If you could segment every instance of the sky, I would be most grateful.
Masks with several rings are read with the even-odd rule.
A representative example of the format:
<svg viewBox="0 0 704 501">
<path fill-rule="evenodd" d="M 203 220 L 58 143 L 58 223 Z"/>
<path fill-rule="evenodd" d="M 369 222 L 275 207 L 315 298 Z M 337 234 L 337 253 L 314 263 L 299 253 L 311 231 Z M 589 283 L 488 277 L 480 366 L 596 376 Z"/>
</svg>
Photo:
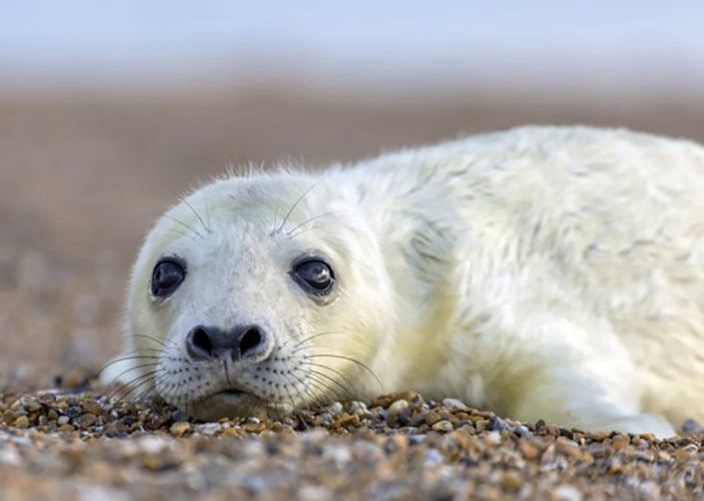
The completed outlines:
<svg viewBox="0 0 704 501">
<path fill-rule="evenodd" d="M 0 80 L 118 82 L 139 76 L 158 81 L 193 79 L 196 74 L 206 78 L 239 78 L 255 71 L 285 72 L 293 69 L 316 78 L 407 81 L 442 80 L 516 76 L 539 78 L 552 75 L 569 75 L 576 80 L 593 78 L 632 79 L 646 76 L 667 83 L 704 83 L 704 3 L 700 0 L 642 1 L 563 1 L 546 0 L 524 1 L 367 1 L 342 2 L 327 0 L 226 2 L 221 0 L 183 1 L 102 0 L 12 1 L 0 0 Z"/>
</svg>

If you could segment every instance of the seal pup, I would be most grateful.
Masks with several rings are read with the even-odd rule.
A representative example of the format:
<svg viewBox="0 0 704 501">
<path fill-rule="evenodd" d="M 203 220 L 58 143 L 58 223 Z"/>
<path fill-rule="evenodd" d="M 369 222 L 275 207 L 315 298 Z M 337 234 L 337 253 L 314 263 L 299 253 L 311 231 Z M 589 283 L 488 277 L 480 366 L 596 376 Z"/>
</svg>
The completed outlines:
<svg viewBox="0 0 704 501">
<path fill-rule="evenodd" d="M 265 411 L 289 413 L 306 406 L 343 398 L 368 399 L 380 393 L 412 389 L 434 399 L 449 396 L 524 422 L 542 419 L 565 427 L 674 436 L 674 426 L 691 417 L 704 422 L 704 148 L 691 142 L 626 131 L 578 127 L 527 127 L 392 153 L 349 166 L 336 165 L 316 174 L 286 170 L 220 179 L 190 194 L 166 213 L 149 233 L 134 266 L 128 293 L 126 355 L 105 372 L 106 380 L 118 376 L 139 393 L 151 392 L 200 419 Z"/>
</svg>

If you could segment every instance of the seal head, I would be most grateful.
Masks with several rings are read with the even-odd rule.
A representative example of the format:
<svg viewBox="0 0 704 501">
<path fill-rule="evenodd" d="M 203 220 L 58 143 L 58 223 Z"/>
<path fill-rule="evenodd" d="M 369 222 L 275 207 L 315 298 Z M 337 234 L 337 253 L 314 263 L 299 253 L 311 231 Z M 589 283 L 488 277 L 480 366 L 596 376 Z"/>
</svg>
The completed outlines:
<svg viewBox="0 0 704 501">
<path fill-rule="evenodd" d="M 275 181 L 269 177 L 226 179 L 199 190 L 166 213 L 148 236 L 134 268 L 129 291 L 128 318 L 133 351 L 146 359 L 130 368 L 133 384 L 152 389 L 162 398 L 198 418 L 209 419 L 261 411 L 290 412 L 305 405 L 381 391 L 370 367 L 393 322 L 393 297 L 377 240 L 351 199 L 323 182 L 301 175 L 279 174 Z M 315 189 L 315 197 L 306 196 Z"/>
</svg>

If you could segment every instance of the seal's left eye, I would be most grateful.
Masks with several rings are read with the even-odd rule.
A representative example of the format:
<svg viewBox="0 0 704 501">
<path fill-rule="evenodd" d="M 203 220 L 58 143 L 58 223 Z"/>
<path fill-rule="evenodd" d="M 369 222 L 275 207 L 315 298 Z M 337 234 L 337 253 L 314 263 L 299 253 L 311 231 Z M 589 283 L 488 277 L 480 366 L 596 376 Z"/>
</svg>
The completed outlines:
<svg viewBox="0 0 704 501">
<path fill-rule="evenodd" d="M 291 273 L 295 279 L 303 288 L 312 293 L 318 295 L 323 295 L 329 293 L 333 287 L 335 278 L 332 269 L 326 262 L 316 259 L 311 259 L 295 265 Z"/>
<path fill-rule="evenodd" d="M 162 259 L 156 265 L 153 271 L 151 283 L 151 292 L 153 296 L 160 298 L 165 298 L 171 295 L 183 281 L 186 274 L 184 266 L 176 260 L 170 259 Z"/>
</svg>

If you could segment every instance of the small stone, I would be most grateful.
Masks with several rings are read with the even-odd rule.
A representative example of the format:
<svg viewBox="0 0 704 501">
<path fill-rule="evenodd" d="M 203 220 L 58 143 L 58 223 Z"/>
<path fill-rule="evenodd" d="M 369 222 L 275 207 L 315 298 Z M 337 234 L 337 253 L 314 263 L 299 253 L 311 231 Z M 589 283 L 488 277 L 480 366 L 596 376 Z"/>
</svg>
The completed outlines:
<svg viewBox="0 0 704 501">
<path fill-rule="evenodd" d="M 414 413 L 411 417 L 411 426 L 417 427 L 418 426 L 426 422 L 428 412 L 426 411 L 422 411 L 420 412 Z"/>
<path fill-rule="evenodd" d="M 531 433 L 528 427 L 524 425 L 520 424 L 516 426 L 515 426 L 513 430 L 516 433 L 523 436 L 525 435 L 529 435 Z"/>
<path fill-rule="evenodd" d="M 189 431 L 191 427 L 190 423 L 181 421 L 182 422 L 177 422 L 173 424 L 170 428 L 170 432 L 173 436 L 180 437 Z"/>
<path fill-rule="evenodd" d="M 70 422 L 70 418 L 68 416 L 62 415 L 64 416 L 59 416 L 57 420 L 57 425 L 60 426 L 66 425 Z"/>
<path fill-rule="evenodd" d="M 426 467 L 431 467 L 439 465 L 443 462 L 443 456 L 438 450 L 433 448 L 430 448 L 425 451 L 424 458 L 424 462 Z"/>
<path fill-rule="evenodd" d="M 541 454 L 541 450 L 538 446 L 533 443 L 529 441 L 524 441 L 519 444 L 518 448 L 521 453 L 525 459 L 532 460 L 536 458 Z"/>
<path fill-rule="evenodd" d="M 10 410 L 6 410 L 3 414 L 3 421 L 7 424 L 12 424 L 17 418 L 18 417 L 16 413 Z"/>
<path fill-rule="evenodd" d="M 450 409 L 463 410 L 469 410 L 469 408 L 461 401 L 457 399 L 453 398 L 446 398 L 442 400 L 442 405 Z"/>
<path fill-rule="evenodd" d="M 23 415 L 24 416 L 20 416 L 14 421 L 13 426 L 16 428 L 25 429 L 29 427 L 29 420 L 27 416 Z"/>
<path fill-rule="evenodd" d="M 218 423 L 204 423 L 195 426 L 195 432 L 205 435 L 213 435 L 222 429 L 222 425 Z"/>
<path fill-rule="evenodd" d="M 508 430 L 509 428 L 505 421 L 497 416 L 492 416 L 489 420 L 487 427 L 488 430 L 493 431 L 501 431 Z"/>
<path fill-rule="evenodd" d="M 360 424 L 361 420 L 359 415 L 354 414 L 342 413 L 339 417 L 338 416 L 333 424 L 337 427 L 345 427 L 343 428 L 358 427 Z"/>
<path fill-rule="evenodd" d="M 575 487 L 570 485 L 564 485 L 564 484 L 556 487 L 553 492 L 554 498 L 559 501 L 582 501 L 582 495 L 580 491 Z"/>
<path fill-rule="evenodd" d="M 429 412 L 428 413 L 425 420 L 427 425 L 431 426 L 440 421 L 444 419 L 443 412 L 442 410 L 438 409 L 434 409 Z"/>
<path fill-rule="evenodd" d="M 688 459 L 692 457 L 695 457 L 699 449 L 696 444 L 688 444 L 687 446 L 677 449 L 674 453 L 674 457 L 678 460 L 683 460 Z"/>
<path fill-rule="evenodd" d="M 408 401 L 404 399 L 399 399 L 394 402 L 389 406 L 388 411 L 388 415 L 391 416 L 398 415 L 409 407 Z"/>
<path fill-rule="evenodd" d="M 500 484 L 502 488 L 511 491 L 519 491 L 524 484 L 524 481 L 520 475 L 516 472 L 511 471 L 503 474 L 500 480 Z"/>
<path fill-rule="evenodd" d="M 684 421 L 681 427 L 684 434 L 689 434 L 700 433 L 704 432 L 704 429 L 700 423 L 693 419 L 688 419 Z"/>
<path fill-rule="evenodd" d="M 565 455 L 572 458 L 578 457 L 580 454 L 580 450 L 579 445 L 572 441 L 564 437 L 558 437 L 555 443 L 555 447 L 557 452 Z"/>
<path fill-rule="evenodd" d="M 143 466 L 147 469 L 153 471 L 159 471 L 162 467 L 163 463 L 160 457 L 156 454 L 148 453 L 143 456 L 142 461 Z"/>
<path fill-rule="evenodd" d="M 442 420 L 435 423 L 431 427 L 433 431 L 444 432 L 449 432 L 453 430 L 454 428 L 451 422 L 447 420 Z"/>
<path fill-rule="evenodd" d="M 33 412 L 37 412 L 41 409 L 41 405 L 37 400 L 33 399 L 28 399 L 30 400 L 27 400 L 24 406 L 26 410 L 33 413 Z"/>
<path fill-rule="evenodd" d="M 84 411 L 97 415 L 101 415 L 103 413 L 103 409 L 101 405 L 97 401 L 93 400 L 86 400 L 82 405 Z"/>
<path fill-rule="evenodd" d="M 601 442 L 605 440 L 609 437 L 609 434 L 605 432 L 595 431 L 591 432 L 588 432 L 587 435 L 589 438 L 595 441 Z"/>
<path fill-rule="evenodd" d="M 491 446 L 499 445 L 502 441 L 500 433 L 497 431 L 493 431 L 486 433 L 484 436 L 484 440 L 487 445 L 493 445 Z"/>
<path fill-rule="evenodd" d="M 75 419 L 74 422 L 75 425 L 80 428 L 87 428 L 94 425 L 98 421 L 98 417 L 94 414 L 90 413 L 84 413 Z"/>
<path fill-rule="evenodd" d="M 333 416 L 335 416 L 341 414 L 343 410 L 343 405 L 339 402 L 335 402 L 324 409 L 326 411 Z"/>
<path fill-rule="evenodd" d="M 630 438 L 626 435 L 620 434 L 615 436 L 611 439 L 612 443 L 612 448 L 615 452 L 619 452 L 623 449 L 630 444 Z"/>
<path fill-rule="evenodd" d="M 364 402 L 358 401 L 352 401 L 349 406 L 349 412 L 353 414 L 363 414 L 367 412 L 368 410 L 367 406 Z"/>
</svg>

